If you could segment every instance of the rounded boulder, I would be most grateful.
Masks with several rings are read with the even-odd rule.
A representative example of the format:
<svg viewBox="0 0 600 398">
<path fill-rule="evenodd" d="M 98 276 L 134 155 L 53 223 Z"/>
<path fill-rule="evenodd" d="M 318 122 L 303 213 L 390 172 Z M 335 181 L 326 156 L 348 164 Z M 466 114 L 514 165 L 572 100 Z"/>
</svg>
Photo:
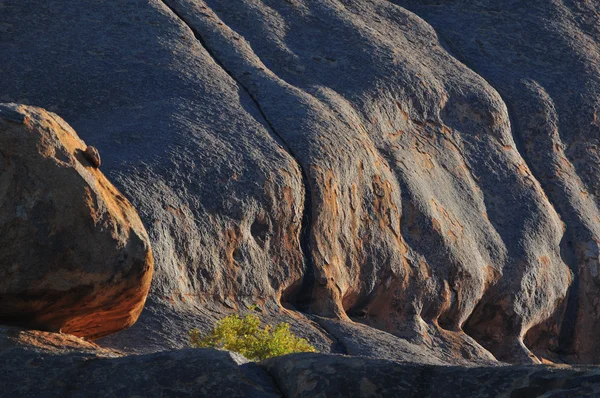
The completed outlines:
<svg viewBox="0 0 600 398">
<path fill-rule="evenodd" d="M 142 311 L 152 278 L 153 260 L 149 238 L 134 207 L 106 178 L 86 153 L 87 146 L 69 125 L 56 115 L 39 108 L 13 104 L 0 104 L 0 232 L 0 323 L 71 334 L 93 340 L 130 327 Z"/>
</svg>

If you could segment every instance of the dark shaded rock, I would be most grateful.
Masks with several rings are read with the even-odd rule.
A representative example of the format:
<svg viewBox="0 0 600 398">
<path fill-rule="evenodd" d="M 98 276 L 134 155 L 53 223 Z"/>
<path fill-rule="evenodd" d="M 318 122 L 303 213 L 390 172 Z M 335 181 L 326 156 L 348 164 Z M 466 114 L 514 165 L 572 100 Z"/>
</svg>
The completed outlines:
<svg viewBox="0 0 600 398">
<path fill-rule="evenodd" d="M 300 235 L 305 193 L 299 168 L 266 123 L 250 96 L 236 84 L 208 54 L 184 25 L 159 1 L 107 2 L 57 2 L 51 5 L 35 0 L 3 2 L 0 23 L 13 26 L 0 40 L 0 54 L 6 61 L 0 81 L 0 97 L 40 105 L 58 113 L 74 127 L 82 138 L 95 146 L 102 155 L 102 171 L 130 198 L 143 219 L 151 239 L 156 268 L 147 310 L 142 316 L 138 328 L 120 336 L 121 346 L 146 345 L 147 351 L 186 345 L 187 331 L 193 327 L 207 328 L 228 311 L 236 311 L 258 303 L 268 312 L 281 313 L 280 298 L 297 289 L 305 271 Z M 33 77 L 22 72 L 24 64 L 28 70 L 45 71 Z M 51 21 L 64 20 L 68 15 L 69 23 L 57 24 Z M 20 65 L 21 72 L 11 69 Z"/>
<path fill-rule="evenodd" d="M 470 339 L 455 338 L 487 292 L 495 286 L 500 293 L 487 317 L 495 326 L 476 338 L 485 342 L 494 333 L 501 344 L 493 351 L 505 355 L 504 359 L 519 362 L 536 362 L 521 340 L 529 328 L 547 319 L 566 295 L 572 276 L 561 256 L 562 222 L 518 151 L 512 135 L 510 117 L 502 98 L 488 83 L 445 50 L 432 28 L 420 18 L 388 1 L 304 2 L 269 2 L 256 6 L 253 1 L 237 0 L 223 4 L 218 1 L 168 0 L 169 7 L 187 24 L 220 64 L 249 92 L 303 169 L 309 183 L 312 207 L 308 253 L 311 267 L 302 294 L 290 298 L 320 315 L 348 321 L 351 316 L 360 316 L 363 322 L 408 340 L 428 339 L 431 330 L 448 342 L 439 346 L 461 357 Z"/>
<path fill-rule="evenodd" d="M 99 168 L 101 164 L 101 159 L 98 151 L 95 147 L 91 146 L 89 146 L 85 149 L 84 154 L 86 158 L 95 168 Z"/>
<path fill-rule="evenodd" d="M 238 354 L 210 349 L 193 349 L 152 354 L 118 357 L 118 353 L 84 347 L 87 343 L 71 336 L 46 333 L 33 339 L 14 340 L 16 335 L 33 337 L 31 332 L 2 328 L 0 332 L 0 396 L 13 397 L 113 397 L 145 396 L 210 397 L 402 397 L 410 398 L 499 397 L 523 398 L 536 397 L 564 397 L 597 396 L 600 392 L 600 370 L 596 367 L 521 366 L 465 367 L 409 364 L 369 358 L 316 354 L 297 354 L 272 358 L 257 364 L 249 362 Z M 57 349 L 47 342 L 68 341 L 71 347 Z M 80 353 L 72 351 L 72 347 L 81 347 Z"/>
<path fill-rule="evenodd" d="M 12 122 L 21 124 L 25 122 L 26 114 L 18 110 L 18 108 L 10 106 L 6 104 L 0 104 L 0 118 Z"/>
<path fill-rule="evenodd" d="M 0 322 L 93 338 L 98 338 L 125 329 L 134 323 L 142 310 L 152 277 L 153 261 L 149 240 L 141 221 L 134 208 L 96 168 L 90 167 L 83 154 L 87 146 L 61 118 L 38 108 L 8 104 L 1 104 L 2 113 L 23 115 L 24 124 L 11 123 L 0 117 L 0 228 L 3 232 L 0 236 Z"/>
<path fill-rule="evenodd" d="M 547 396 L 552 397 L 578 397 L 597 396 L 600 392 L 600 370 L 595 367 L 572 368 L 568 367 L 514 366 L 467 368 L 443 366 L 430 366 L 401 364 L 382 360 L 317 354 L 296 354 L 269 359 L 261 363 L 272 375 L 284 397 L 396 397 L 411 398 L 500 397 L 523 398 Z"/>
<path fill-rule="evenodd" d="M 131 396 L 154 397 L 281 397 L 267 372 L 237 354 L 207 349 L 208 350 L 188 350 L 119 358 L 104 358 L 85 355 L 54 355 L 23 350 L 19 351 L 0 352 L 0 383 L 2 387 L 1 396 L 14 397 L 42 396 L 51 398 L 56 397 L 127 397 Z"/>
</svg>

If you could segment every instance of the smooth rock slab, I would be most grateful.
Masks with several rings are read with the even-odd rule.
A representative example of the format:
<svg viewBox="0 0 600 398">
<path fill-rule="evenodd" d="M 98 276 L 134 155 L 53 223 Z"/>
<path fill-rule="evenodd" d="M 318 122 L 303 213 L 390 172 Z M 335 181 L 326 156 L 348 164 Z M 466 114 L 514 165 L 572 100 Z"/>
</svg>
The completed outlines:
<svg viewBox="0 0 600 398">
<path fill-rule="evenodd" d="M 41 109 L 13 104 L 0 104 L 0 231 L 0 308 L 0 323 L 13 324 L 50 331 L 59 331 L 89 338 L 98 338 L 131 326 L 137 319 L 143 307 L 152 276 L 153 260 L 148 236 L 134 208 L 84 155 L 87 146 L 62 119 Z"/>
</svg>

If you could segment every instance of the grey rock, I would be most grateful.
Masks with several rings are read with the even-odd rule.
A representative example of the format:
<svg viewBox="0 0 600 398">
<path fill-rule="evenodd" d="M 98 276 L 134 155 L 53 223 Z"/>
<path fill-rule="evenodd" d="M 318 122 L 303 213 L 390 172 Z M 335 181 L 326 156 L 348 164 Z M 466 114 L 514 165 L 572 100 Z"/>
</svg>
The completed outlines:
<svg viewBox="0 0 600 398">
<path fill-rule="evenodd" d="M 510 362 L 540 362 L 536 356 L 590 362 L 598 360 L 597 347 L 589 337 L 600 319 L 597 313 L 598 239 L 596 121 L 598 90 L 598 5 L 590 2 L 467 2 L 358 0 L 326 1 L 180 0 L 121 2 L 9 0 L 2 3 L 0 26 L 11 26 L 0 36 L 0 93 L 6 101 L 34 103 L 59 113 L 103 153 L 103 169 L 134 202 L 149 232 L 156 258 L 156 272 L 146 309 L 133 329 L 110 337 L 104 343 L 141 352 L 184 346 L 190 327 L 207 330 L 221 317 L 259 303 L 264 321 L 291 321 L 295 330 L 325 350 L 389 357 L 377 345 L 396 347 L 404 353 L 394 359 L 432 363 L 485 362 L 493 357 Z M 317 324 L 299 312 L 310 312 L 331 320 Z"/>
<path fill-rule="evenodd" d="M 156 270 L 146 311 L 132 337 L 120 334 L 121 346 L 132 346 L 145 341 L 147 350 L 186 346 L 188 330 L 194 327 L 206 328 L 227 311 L 245 308 L 244 301 L 261 304 L 266 299 L 280 312 L 278 300 L 300 285 L 305 267 L 299 239 L 304 202 L 304 189 L 299 168 L 267 126 L 251 98 L 213 60 L 184 25 L 160 1 L 104 3 L 92 2 L 58 2 L 51 5 L 29 0 L 4 2 L 0 22 L 14 27 L 0 39 L 0 55 L 7 60 L 0 82 L 2 96 L 23 102 L 23 98 L 57 112 L 71 124 L 82 138 L 96 147 L 102 155 L 102 170 L 131 200 L 143 218 L 152 242 Z M 45 72 L 33 78 L 11 68 L 22 64 L 31 70 Z M 49 21 L 64 20 L 65 15 L 72 15 L 70 23 L 56 24 Z"/>
<path fill-rule="evenodd" d="M 595 337 L 600 324 L 600 309 L 598 305 L 600 221 L 599 203 L 600 175 L 599 161 L 600 125 L 598 119 L 600 84 L 600 10 L 598 2 L 580 1 L 514 2 L 509 5 L 487 0 L 466 3 L 458 1 L 438 3 L 407 0 L 394 0 L 397 4 L 405 6 L 418 14 L 432 25 L 450 52 L 493 85 L 501 95 L 509 110 L 512 132 L 519 151 L 566 226 L 560 242 L 560 253 L 563 260 L 572 270 L 573 279 L 567 300 L 557 307 L 553 317 L 530 332 L 527 337 L 528 343 L 541 356 L 552 357 L 558 354 L 572 362 L 588 363 L 600 361 L 600 348 Z M 500 283 L 493 289 L 489 289 L 467 326 L 471 335 L 495 352 L 498 342 L 485 330 L 503 326 L 491 323 L 489 317 L 506 290 L 505 283 Z"/>
<path fill-rule="evenodd" d="M 26 117 L 25 113 L 21 112 L 16 104 L 0 104 L 0 117 L 8 121 L 20 124 L 24 123 Z"/>
<path fill-rule="evenodd" d="M 466 334 L 447 332 L 443 333 L 433 327 L 429 328 L 427 338 L 402 339 L 389 333 L 358 323 L 341 321 L 324 318 L 316 317 L 316 322 L 322 326 L 330 336 L 334 337 L 342 349 L 340 351 L 347 355 L 384 359 L 392 361 L 436 365 L 487 366 L 499 365 L 495 358 Z M 457 356 L 453 347 L 448 347 L 447 344 L 455 344 L 461 347 L 461 355 Z"/>
<path fill-rule="evenodd" d="M 272 375 L 284 397 L 403 397 L 407 398 L 504 397 L 520 398 L 537 397 L 578 397 L 597 396 L 600 392 L 600 372 L 597 367 L 580 367 L 512 366 L 467 368 L 461 367 L 401 364 L 384 360 L 316 354 L 297 354 L 269 359 L 261 363 Z"/>
<path fill-rule="evenodd" d="M 190 350 L 117 358 L 106 358 L 81 355 L 60 355 L 27 351 L 0 353 L 0 384 L 2 388 L 0 396 L 7 397 L 29 397 L 33 396 L 54 397 L 128 397 L 132 396 L 155 397 L 281 397 L 267 372 L 233 352 L 206 350 Z"/>
<path fill-rule="evenodd" d="M 160 396 L 195 397 L 382 397 L 511 397 L 516 398 L 597 396 L 600 392 L 600 371 L 599 367 L 539 366 L 487 366 L 469 367 L 411 364 L 371 358 L 316 354 L 296 354 L 268 359 L 259 363 L 249 362 L 238 354 L 225 351 L 208 349 L 191 349 L 152 354 L 127 356 L 95 347 L 90 343 L 67 335 L 28 331 L 0 326 L 0 397 L 107 397 Z M 62 342 L 63 346 L 55 346 L 56 342 Z"/>
</svg>

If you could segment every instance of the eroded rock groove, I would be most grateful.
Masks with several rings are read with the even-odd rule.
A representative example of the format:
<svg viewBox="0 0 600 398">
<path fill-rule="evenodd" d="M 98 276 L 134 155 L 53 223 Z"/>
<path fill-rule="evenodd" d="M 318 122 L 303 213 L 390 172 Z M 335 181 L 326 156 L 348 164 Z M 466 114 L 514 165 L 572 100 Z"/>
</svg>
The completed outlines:
<svg viewBox="0 0 600 398">
<path fill-rule="evenodd" d="M 299 292 L 293 292 L 295 297 L 287 297 L 286 292 L 283 292 L 282 301 L 284 302 L 297 297 L 302 307 L 302 302 L 305 298 L 310 298 L 310 292 L 314 283 L 314 267 L 310 248 L 310 244 L 312 224 L 312 204 L 310 180 L 306 171 L 296 155 L 281 134 L 278 133 L 273 124 L 268 118 L 259 101 L 245 85 L 224 65 L 210 48 L 198 30 L 194 28 L 178 10 L 166 0 L 160 0 L 193 34 L 195 38 L 216 64 L 245 92 L 252 101 L 265 123 L 267 129 L 275 140 L 281 147 L 286 152 L 293 158 L 301 173 L 303 185 L 303 208 L 300 235 L 300 245 L 305 263 L 306 272 Z"/>
</svg>

